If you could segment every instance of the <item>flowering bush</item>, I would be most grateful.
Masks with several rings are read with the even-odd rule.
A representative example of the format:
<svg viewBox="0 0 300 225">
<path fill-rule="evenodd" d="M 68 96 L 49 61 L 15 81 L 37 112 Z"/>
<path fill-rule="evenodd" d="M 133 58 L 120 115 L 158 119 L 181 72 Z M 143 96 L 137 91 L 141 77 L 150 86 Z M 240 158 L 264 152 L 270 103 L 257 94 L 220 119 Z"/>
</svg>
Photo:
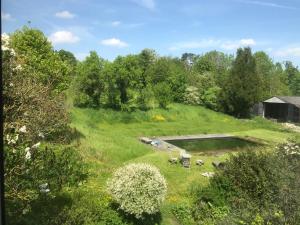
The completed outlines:
<svg viewBox="0 0 300 225">
<path fill-rule="evenodd" d="M 184 95 L 184 103 L 186 104 L 195 105 L 199 105 L 201 102 L 198 88 L 196 87 L 190 86 L 186 88 Z"/>
<path fill-rule="evenodd" d="M 156 167 L 147 164 L 139 163 L 137 164 L 130 164 L 118 169 L 113 175 L 112 179 L 108 181 L 108 190 L 112 195 L 115 201 L 119 204 L 121 209 L 128 213 L 133 215 L 137 218 L 143 217 L 143 214 L 153 214 L 158 212 L 160 206 L 164 200 L 166 195 L 167 190 L 167 186 L 166 182 L 164 178 Z"/>
<path fill-rule="evenodd" d="M 32 77 L 28 77 L 26 72 L 23 68 L 24 63 L 18 58 L 18 52 L 13 49 L 10 44 L 10 37 L 5 35 L 2 45 L 3 90 L 4 148 L 4 179 L 6 210 L 6 215 L 11 224 L 23 224 L 22 219 L 31 213 L 33 203 L 38 203 L 42 199 L 46 201 L 61 193 L 63 187 L 77 185 L 84 180 L 86 174 L 81 162 L 81 158 L 78 152 L 74 148 L 63 145 L 70 141 L 66 137 L 70 129 L 68 125 L 68 116 L 63 104 L 64 100 L 62 95 L 52 93 L 50 87 L 37 81 Z"/>
</svg>

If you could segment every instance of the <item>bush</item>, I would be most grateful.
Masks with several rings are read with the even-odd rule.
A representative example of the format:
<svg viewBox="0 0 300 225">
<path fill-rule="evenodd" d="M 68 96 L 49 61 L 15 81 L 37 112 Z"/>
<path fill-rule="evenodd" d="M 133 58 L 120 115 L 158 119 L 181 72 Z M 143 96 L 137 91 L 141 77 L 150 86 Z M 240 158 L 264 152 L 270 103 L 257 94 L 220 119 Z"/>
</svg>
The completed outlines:
<svg viewBox="0 0 300 225">
<path fill-rule="evenodd" d="M 146 164 L 130 164 L 118 169 L 113 175 L 112 179 L 108 181 L 108 191 L 112 194 L 113 198 L 119 205 L 119 207 L 127 213 L 134 215 L 137 218 L 142 218 L 146 214 L 154 214 L 158 212 L 160 206 L 164 200 L 166 195 L 167 189 L 166 181 L 157 168 L 153 166 Z"/>
<path fill-rule="evenodd" d="M 170 104 L 172 100 L 172 92 L 170 87 L 167 83 L 163 82 L 162 82 L 160 83 L 159 83 L 153 87 L 154 94 L 155 98 L 158 103 L 160 108 L 162 108 L 166 109 L 169 103 Z"/>
<path fill-rule="evenodd" d="M 188 88 L 187 86 L 184 96 L 184 103 L 186 104 L 195 105 L 199 105 L 201 102 L 198 88 L 197 87 L 189 86 Z"/>
<path fill-rule="evenodd" d="M 217 86 L 213 86 L 205 91 L 201 97 L 202 103 L 203 101 L 204 106 L 213 110 L 217 111 L 219 106 L 218 103 L 218 97 L 221 90 L 222 89 Z"/>
<path fill-rule="evenodd" d="M 241 152 L 236 155 L 232 155 L 226 163 L 225 169 L 217 171 L 216 175 L 211 179 L 209 188 L 213 190 L 218 190 L 218 194 L 224 196 L 226 203 L 230 208 L 230 212 L 221 220 L 217 220 L 222 224 L 264 224 L 268 223 L 275 224 L 298 224 L 300 220 L 300 146 L 293 143 L 278 145 L 275 151 L 269 151 L 265 148 L 264 151 L 255 151 Z M 209 193 L 199 192 L 198 198 L 200 203 L 203 197 L 214 200 Z M 197 209 L 197 204 L 196 209 L 200 217 L 209 215 L 203 208 Z"/>
<path fill-rule="evenodd" d="M 43 201 L 49 203 L 50 200 L 62 192 L 63 187 L 77 186 L 82 181 L 86 178 L 86 173 L 81 163 L 81 158 L 79 154 L 73 147 L 64 145 L 70 142 L 70 128 L 68 124 L 68 116 L 64 104 L 64 96 L 60 93 L 58 89 L 53 90 L 53 86 L 48 84 L 44 84 L 36 77 L 32 76 L 28 76 L 28 72 L 19 59 L 20 54 L 9 46 L 9 38 L 5 43 L 2 54 L 3 78 L 4 127 L 4 152 L 5 166 L 4 171 L 5 187 L 6 215 L 11 224 L 24 224 L 22 221 L 26 215 L 30 214 L 32 209 L 33 203 Z M 47 76 L 47 72 L 38 71 L 40 76 Z M 30 69 L 37 70 L 34 66 Z"/>
<path fill-rule="evenodd" d="M 176 218 L 180 223 L 180 224 L 185 225 L 191 225 L 196 224 L 193 217 L 192 212 L 192 206 L 189 206 L 191 205 L 184 203 L 180 203 L 182 204 L 177 204 L 176 206 L 172 207 L 172 212 Z"/>
<path fill-rule="evenodd" d="M 71 225 L 86 225 L 99 224 L 104 225 L 108 224 L 113 225 L 124 225 L 128 224 L 123 220 L 122 214 L 121 216 L 111 205 L 111 198 L 106 194 L 102 192 L 96 193 L 91 190 L 79 190 L 75 192 L 71 196 L 74 200 L 73 204 L 69 207 L 67 207 L 60 213 L 59 217 L 60 223 L 56 224 Z"/>
</svg>

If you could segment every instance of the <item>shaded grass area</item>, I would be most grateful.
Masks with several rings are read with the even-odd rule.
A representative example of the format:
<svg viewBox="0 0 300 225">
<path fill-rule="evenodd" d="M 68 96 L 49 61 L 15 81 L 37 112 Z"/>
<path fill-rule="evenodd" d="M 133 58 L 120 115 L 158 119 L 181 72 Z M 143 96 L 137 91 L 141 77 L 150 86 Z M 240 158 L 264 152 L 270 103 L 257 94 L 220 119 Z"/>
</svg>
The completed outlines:
<svg viewBox="0 0 300 225">
<path fill-rule="evenodd" d="M 176 157 L 178 153 L 163 152 L 155 150 L 150 146 L 144 144 L 139 141 L 137 137 L 146 136 L 181 135 L 196 134 L 206 134 L 223 133 L 232 134 L 243 137 L 253 137 L 267 142 L 271 144 L 284 141 L 288 138 L 297 137 L 299 138 L 299 134 L 287 131 L 279 125 L 261 118 L 255 118 L 252 120 L 241 120 L 197 106 L 188 106 L 177 104 L 172 104 L 168 110 L 154 109 L 146 112 L 140 111 L 130 113 L 101 109 L 88 109 L 70 108 L 72 125 L 82 136 L 79 147 L 84 158 L 88 163 L 91 176 L 87 184 L 90 190 L 105 190 L 105 184 L 107 179 L 115 169 L 126 163 L 133 162 L 144 162 L 152 164 L 158 167 L 166 178 L 168 183 L 168 193 L 167 200 L 162 209 L 162 224 L 177 224 L 170 211 L 171 206 L 180 202 L 191 202 L 190 189 L 199 186 L 204 186 L 208 184 L 208 178 L 202 176 L 200 173 L 214 171 L 211 162 L 216 160 L 220 161 L 225 159 L 228 155 L 216 156 L 200 156 L 205 162 L 204 166 L 198 168 L 195 164 L 196 157 L 192 157 L 192 166 L 189 170 L 178 165 L 172 165 L 168 163 L 168 157 Z"/>
</svg>

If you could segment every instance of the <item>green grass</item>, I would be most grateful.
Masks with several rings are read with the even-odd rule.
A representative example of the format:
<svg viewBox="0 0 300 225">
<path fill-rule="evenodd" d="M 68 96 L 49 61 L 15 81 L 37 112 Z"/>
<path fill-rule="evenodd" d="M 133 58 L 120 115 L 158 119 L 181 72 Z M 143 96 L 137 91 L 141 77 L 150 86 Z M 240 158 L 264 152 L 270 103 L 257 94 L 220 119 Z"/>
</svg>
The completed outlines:
<svg viewBox="0 0 300 225">
<path fill-rule="evenodd" d="M 185 201 L 190 202 L 189 190 L 196 186 L 204 186 L 208 184 L 208 179 L 201 175 L 202 172 L 213 171 L 211 164 L 212 161 L 225 159 L 228 155 L 218 156 L 200 156 L 205 161 L 205 165 L 201 167 L 195 166 L 196 157 L 192 158 L 192 165 L 191 169 L 186 169 L 178 165 L 169 165 L 168 158 L 177 154 L 158 151 L 149 146 L 142 143 L 137 139 L 141 136 L 152 136 L 175 135 L 198 134 L 223 133 L 232 134 L 243 137 L 251 137 L 256 138 L 271 144 L 284 141 L 288 138 L 295 137 L 299 138 L 298 134 L 285 130 L 279 125 L 261 118 L 256 118 L 252 120 L 239 120 L 221 113 L 217 113 L 202 107 L 179 105 L 181 104 L 172 104 L 168 110 L 154 109 L 146 112 L 140 111 L 129 113 L 110 110 L 103 110 L 70 108 L 72 124 L 82 135 L 80 147 L 81 152 L 89 167 L 91 175 L 87 184 L 91 188 L 96 191 L 100 189 L 105 189 L 105 184 L 107 179 L 115 169 L 129 162 L 144 162 L 152 164 L 158 167 L 166 178 L 168 183 L 168 194 L 167 199 L 162 209 L 163 219 L 162 224 L 177 224 L 170 211 L 170 205 Z M 158 121 L 157 117 L 165 121 Z"/>
</svg>

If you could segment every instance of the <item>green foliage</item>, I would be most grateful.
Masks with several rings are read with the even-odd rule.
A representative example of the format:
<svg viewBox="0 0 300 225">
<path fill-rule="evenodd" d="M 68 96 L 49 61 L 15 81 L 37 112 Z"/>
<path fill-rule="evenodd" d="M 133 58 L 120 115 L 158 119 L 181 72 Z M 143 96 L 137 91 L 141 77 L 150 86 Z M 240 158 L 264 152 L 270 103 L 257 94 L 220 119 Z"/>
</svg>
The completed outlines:
<svg viewBox="0 0 300 225">
<path fill-rule="evenodd" d="M 162 83 L 159 83 L 153 87 L 154 94 L 155 98 L 158 103 L 160 108 L 162 108 L 166 109 L 169 103 L 170 104 L 172 100 L 172 94 L 171 89 L 168 83 L 164 82 L 160 82 Z"/>
<path fill-rule="evenodd" d="M 75 200 L 70 207 L 65 207 L 65 209 L 60 213 L 58 217 L 61 222 L 57 224 L 70 225 L 88 225 L 97 224 L 104 225 L 108 224 L 115 225 L 125 225 L 127 224 L 124 220 L 122 216 L 111 206 L 111 201 L 110 197 L 106 194 L 102 192 L 98 193 L 94 193 L 93 190 L 86 190 L 82 189 L 73 193 L 71 198 Z"/>
<path fill-rule="evenodd" d="M 138 108 L 142 110 L 146 110 L 150 108 L 151 108 L 152 98 L 153 100 L 154 95 L 153 90 L 149 87 L 147 88 L 141 89 L 139 95 L 137 96 L 137 100 L 136 100 Z"/>
<path fill-rule="evenodd" d="M 124 210 L 126 213 L 134 215 L 136 218 L 140 218 L 144 215 L 154 214 L 158 212 L 160 206 L 164 200 L 166 195 L 167 190 L 167 186 L 166 182 L 164 178 L 156 167 L 145 164 L 130 164 L 118 169 L 113 175 L 112 179 L 108 183 L 108 190 L 112 195 L 114 199 L 119 205 L 120 209 Z"/>
<path fill-rule="evenodd" d="M 201 99 L 203 103 L 203 105 L 207 107 L 208 108 L 212 109 L 216 111 L 219 109 L 219 102 L 218 98 L 220 94 L 221 90 L 221 88 L 217 86 L 213 86 L 205 91 L 201 97 Z"/>
<path fill-rule="evenodd" d="M 299 201 L 300 197 L 299 168 L 300 170 L 300 147 L 292 143 L 278 145 L 276 151 L 255 151 L 241 152 L 236 155 L 232 155 L 226 162 L 226 166 L 224 170 L 219 170 L 216 176 L 210 181 L 210 189 L 219 191 L 217 192 L 222 195 L 227 203 L 230 207 L 230 212 L 227 216 L 223 218 L 221 224 L 235 224 L 241 221 L 246 224 L 264 224 L 268 222 L 272 224 L 297 224 L 300 219 L 299 215 L 300 203 Z M 200 203 L 203 196 L 207 199 L 208 193 L 199 193 L 199 197 Z M 206 212 L 199 215 L 206 215 Z"/>
<path fill-rule="evenodd" d="M 77 61 L 73 53 L 62 49 L 58 51 L 57 52 L 62 61 L 66 62 L 72 66 L 72 68 L 75 68 L 77 64 Z"/>
<path fill-rule="evenodd" d="M 199 92 L 198 88 L 193 86 L 189 86 L 188 88 L 187 86 L 184 96 L 184 102 L 185 104 L 194 105 L 199 105 L 201 103 L 200 98 Z"/>
<path fill-rule="evenodd" d="M 22 69 L 17 69 L 20 65 L 17 60 L 18 57 L 10 54 L 4 54 L 2 63 L 3 69 L 3 84 L 4 122 L 4 133 L 16 132 L 15 130 L 25 125 L 28 132 L 25 134 L 26 138 L 30 139 L 34 142 L 38 140 L 42 136 L 47 140 L 58 142 L 67 141 L 67 134 L 69 131 L 68 122 L 69 122 L 63 101 L 64 101 L 64 94 L 53 94 L 52 91 L 51 86 L 42 84 L 31 77 L 26 77 L 26 72 Z"/>
<path fill-rule="evenodd" d="M 231 71 L 231 75 L 228 77 L 227 82 L 224 87 L 223 93 L 221 101 L 223 102 L 224 106 L 224 111 L 233 115 L 239 118 L 248 117 L 250 116 L 250 108 L 256 103 L 260 100 L 261 92 L 261 82 L 260 78 L 257 73 L 255 60 L 253 56 L 250 48 L 246 48 L 242 49 L 238 49 L 236 58 L 233 64 Z"/>
<path fill-rule="evenodd" d="M 192 214 L 192 206 L 186 203 L 182 203 L 180 204 L 176 204 L 176 205 L 172 207 L 172 212 L 173 214 L 180 223 L 180 224 L 185 225 L 192 225 L 196 224 L 196 223 Z"/>
<path fill-rule="evenodd" d="M 75 92 L 76 96 L 74 100 L 74 105 L 81 107 L 100 107 L 100 97 L 104 90 L 104 83 L 102 73 L 104 61 L 97 55 L 97 53 L 92 51 L 88 57 L 82 62 L 78 64 L 77 74 L 75 82 Z"/>
<path fill-rule="evenodd" d="M 64 186 L 76 186 L 86 178 L 86 173 L 84 168 L 81 163 L 81 159 L 75 149 L 70 147 L 66 148 L 53 147 L 49 146 L 43 147 L 38 147 L 39 143 L 30 147 L 26 144 L 21 143 L 24 141 L 22 135 L 14 134 L 19 137 L 16 143 L 11 142 L 12 139 L 11 134 L 6 137 L 6 147 L 4 152 L 5 160 L 5 188 L 6 214 L 8 219 L 21 220 L 23 215 L 30 213 L 33 202 L 38 201 L 48 195 L 54 196 L 60 192 Z M 41 184 L 45 186 L 45 188 L 41 188 Z"/>
<path fill-rule="evenodd" d="M 260 51 L 261 52 L 257 52 L 253 55 L 255 59 L 256 65 L 256 71 L 262 82 L 262 87 L 261 100 L 263 100 L 273 96 L 280 95 L 278 96 L 287 95 L 288 93 L 288 88 L 286 82 L 283 80 L 288 78 L 283 76 L 286 74 L 282 73 L 282 69 L 280 65 L 280 63 L 278 66 L 274 64 L 271 58 L 264 52 Z"/>
<path fill-rule="evenodd" d="M 67 89 L 69 85 L 70 81 L 71 69 L 70 65 L 61 60 L 60 56 L 54 51 L 52 46 L 45 35 L 39 30 L 31 28 L 25 26 L 20 30 L 15 31 L 11 36 L 11 47 L 15 50 L 16 54 L 17 61 L 21 64 L 24 76 L 33 78 L 45 85 L 50 85 L 51 89 L 57 91 L 55 92 L 60 92 Z"/>
<path fill-rule="evenodd" d="M 76 186 L 87 177 L 85 169 L 81 163 L 81 158 L 78 152 L 71 146 L 66 145 L 71 141 L 72 137 L 71 131 L 68 125 L 68 116 L 64 104 L 64 97 L 62 93 L 56 93 L 62 90 L 52 84 L 44 84 L 38 75 L 47 75 L 47 71 L 40 71 L 36 64 L 28 64 L 23 65 L 23 60 L 28 60 L 37 51 L 44 56 L 48 54 L 54 54 L 49 51 L 51 46 L 46 44 L 45 50 L 40 46 L 41 42 L 46 40 L 39 31 L 24 28 L 24 30 L 15 33 L 13 39 L 18 40 L 15 51 L 10 45 L 4 51 L 2 64 L 4 69 L 3 74 L 4 80 L 3 84 L 4 122 L 4 141 L 5 145 L 4 152 L 5 166 L 4 171 L 5 185 L 5 207 L 7 219 L 12 224 L 24 224 L 26 219 L 27 215 L 31 214 L 33 205 L 37 202 L 48 202 L 61 193 L 63 188 Z M 38 76 L 33 75 L 27 76 L 30 70 L 37 72 Z M 31 40 L 31 38 L 36 38 L 39 40 Z"/>
</svg>

